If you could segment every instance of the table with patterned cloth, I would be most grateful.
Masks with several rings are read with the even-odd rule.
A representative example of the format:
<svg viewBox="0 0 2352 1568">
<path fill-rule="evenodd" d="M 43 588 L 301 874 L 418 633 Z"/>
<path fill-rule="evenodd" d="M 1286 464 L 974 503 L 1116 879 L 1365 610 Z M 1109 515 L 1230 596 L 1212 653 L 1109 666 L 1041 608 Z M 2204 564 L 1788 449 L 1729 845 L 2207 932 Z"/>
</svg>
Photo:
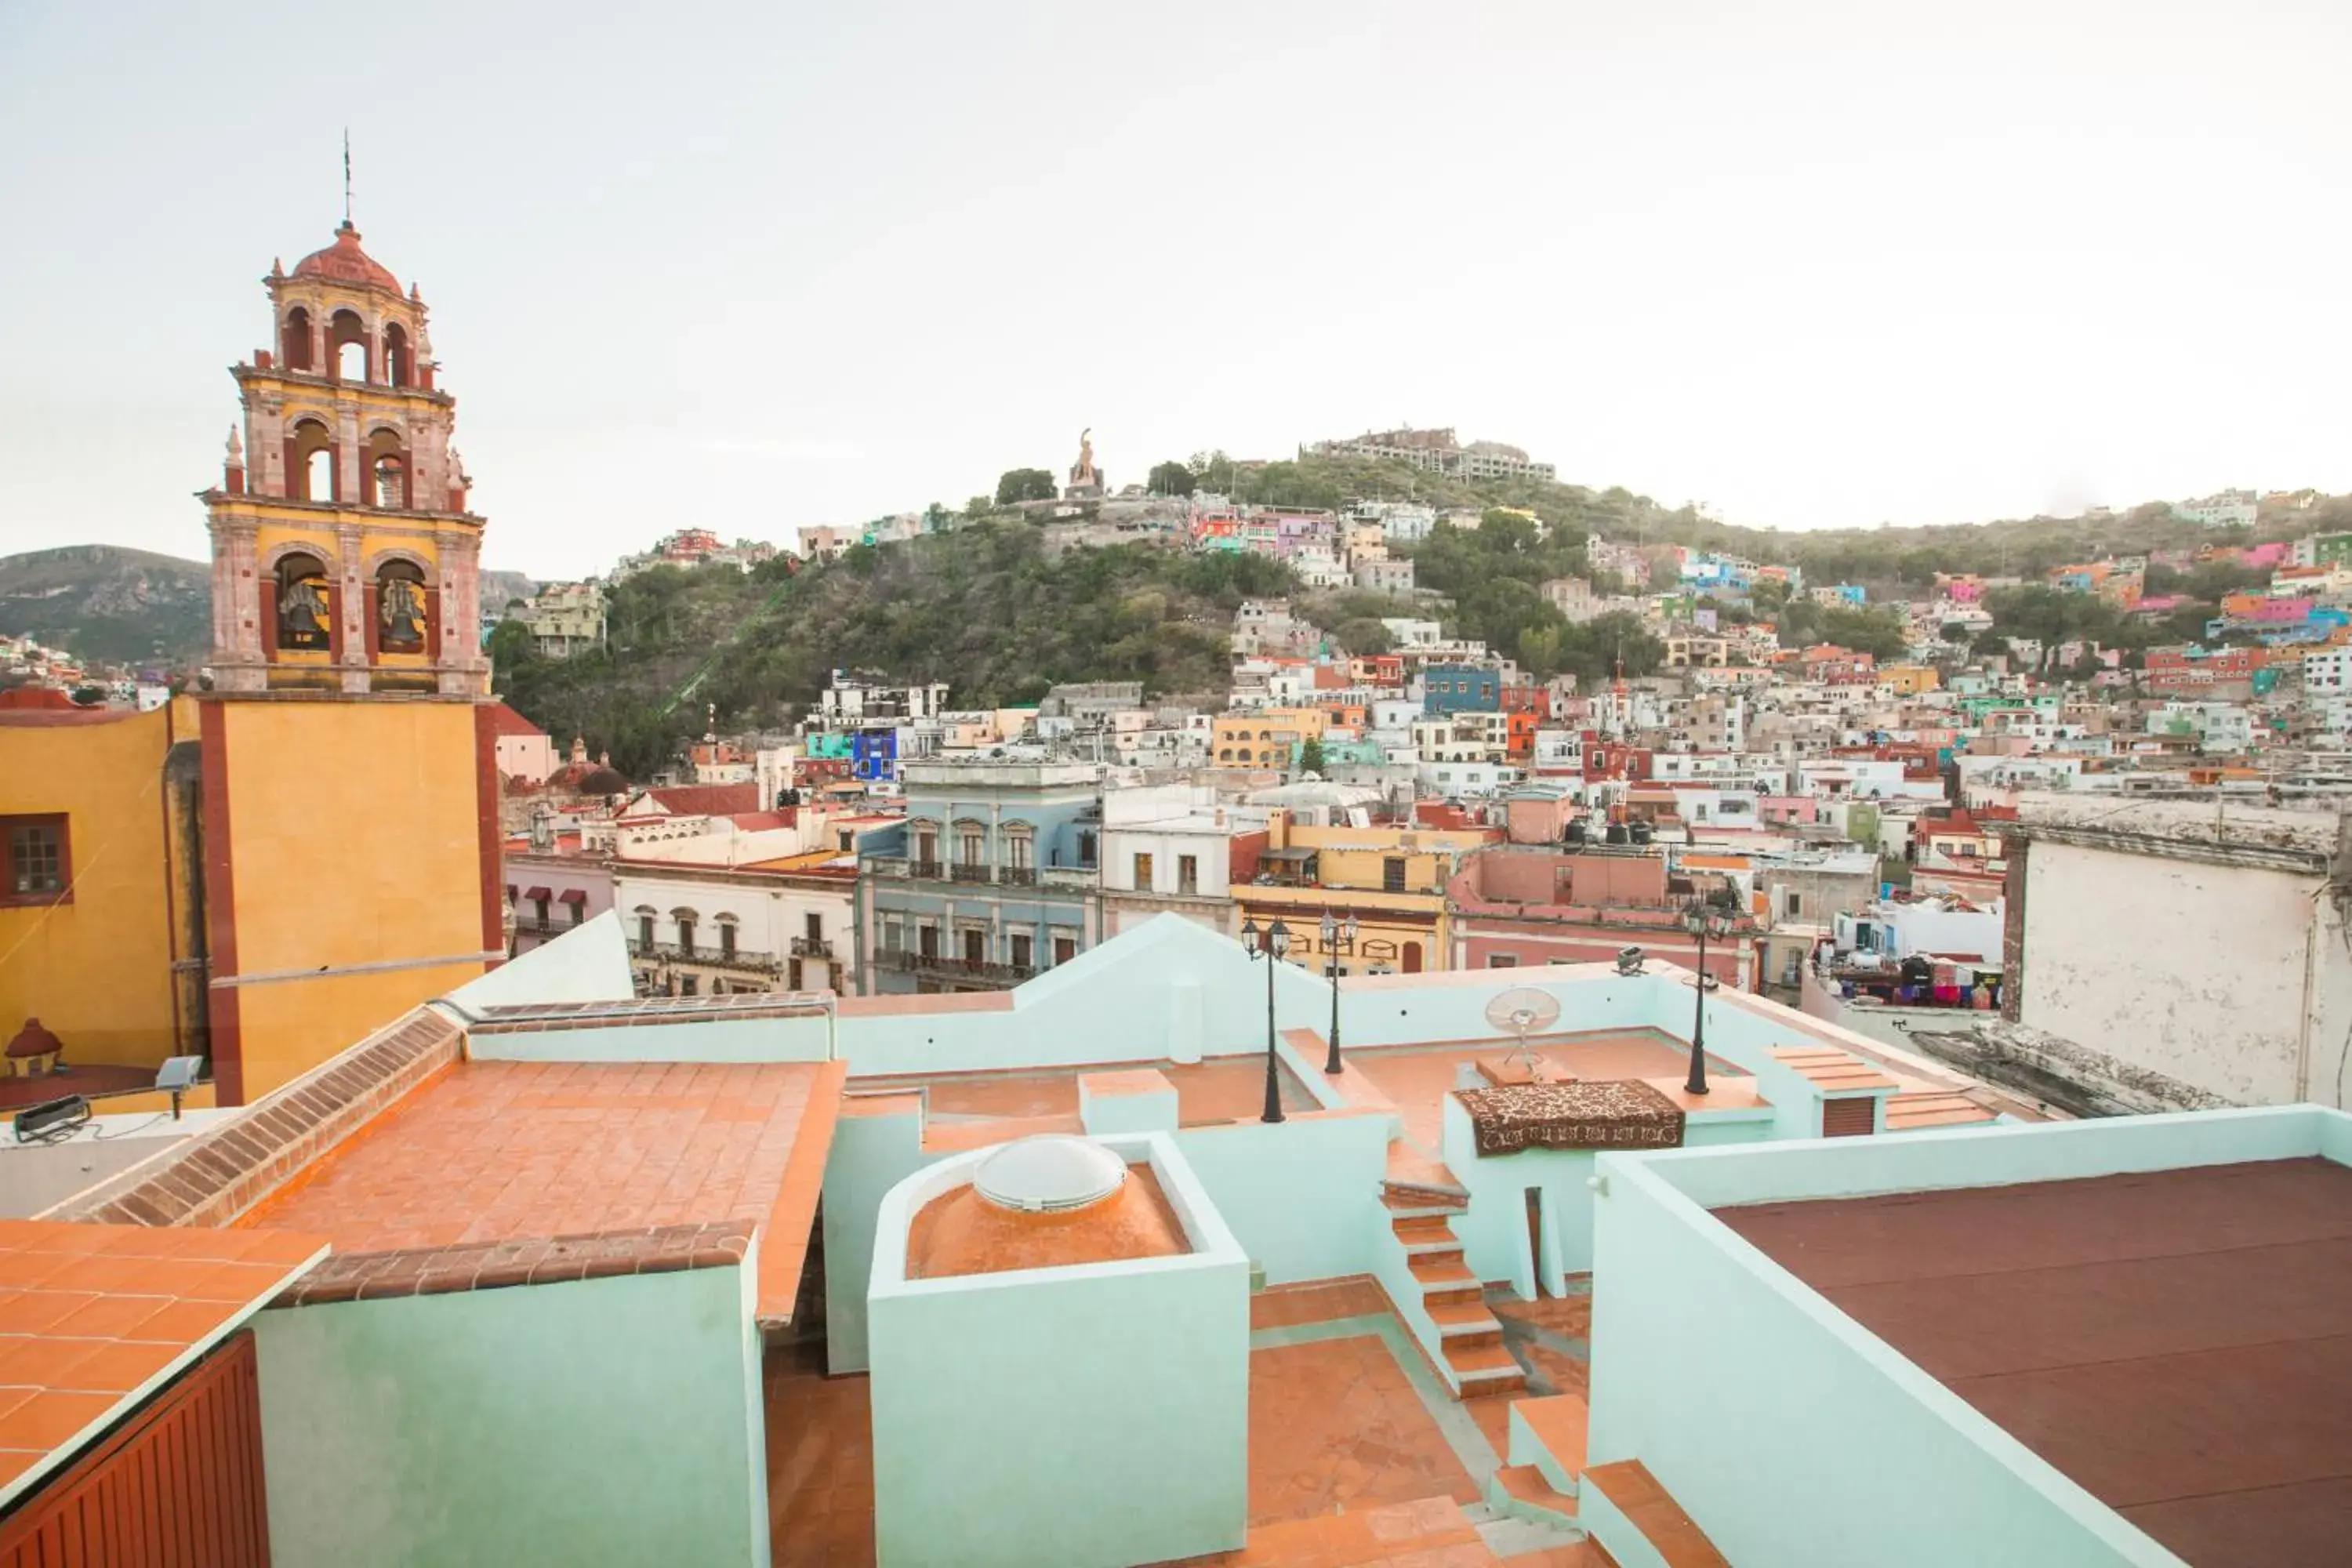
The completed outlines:
<svg viewBox="0 0 2352 1568">
<path fill-rule="evenodd" d="M 1641 1080 L 1581 1080 L 1570 1082 L 1510 1084 L 1456 1092 L 1472 1119 L 1478 1155 L 1507 1154 L 1537 1147 L 1567 1150 L 1667 1149 L 1682 1145 L 1685 1112 L 1658 1089 Z"/>
</svg>

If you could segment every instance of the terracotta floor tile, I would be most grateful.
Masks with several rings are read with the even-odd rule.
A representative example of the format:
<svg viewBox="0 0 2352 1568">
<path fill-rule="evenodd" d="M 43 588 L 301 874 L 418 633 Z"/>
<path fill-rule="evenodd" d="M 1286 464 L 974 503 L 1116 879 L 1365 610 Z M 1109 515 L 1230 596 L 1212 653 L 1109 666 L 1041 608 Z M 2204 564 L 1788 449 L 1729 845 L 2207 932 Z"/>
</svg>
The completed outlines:
<svg viewBox="0 0 2352 1568">
<path fill-rule="evenodd" d="M 0 1417 L 0 1448 L 51 1449 L 70 1439 L 113 1407 L 117 1397 L 110 1394 L 44 1392 Z"/>
</svg>

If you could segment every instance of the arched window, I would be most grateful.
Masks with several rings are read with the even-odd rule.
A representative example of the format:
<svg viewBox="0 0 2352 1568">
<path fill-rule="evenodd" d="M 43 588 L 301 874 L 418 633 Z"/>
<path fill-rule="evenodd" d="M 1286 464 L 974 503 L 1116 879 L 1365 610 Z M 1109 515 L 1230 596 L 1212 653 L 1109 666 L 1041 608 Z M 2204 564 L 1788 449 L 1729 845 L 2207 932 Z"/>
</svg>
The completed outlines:
<svg viewBox="0 0 2352 1568">
<path fill-rule="evenodd" d="M 278 648 L 289 651 L 329 651 L 331 647 L 331 589 L 324 564 L 317 556 L 294 552 L 280 559 L 273 576 Z"/>
<path fill-rule="evenodd" d="M 290 371 L 307 372 L 312 369 L 312 322 L 306 308 L 297 306 L 286 315 L 281 332 L 281 357 L 284 367 Z"/>
<path fill-rule="evenodd" d="M 412 360 L 407 335 L 401 325 L 396 322 L 386 325 L 382 339 L 382 360 L 386 384 L 395 387 L 406 387 L 412 384 Z"/>
<path fill-rule="evenodd" d="M 368 505 L 388 510 L 404 510 L 410 506 L 410 479 L 407 458 L 399 432 L 388 427 L 378 427 L 369 437 L 362 468 L 366 478 L 363 498 Z"/>
<path fill-rule="evenodd" d="M 325 501 L 338 499 L 331 438 L 326 424 L 315 418 L 303 418 L 297 423 L 288 437 L 287 477 L 289 497 L 294 500 Z"/>
<path fill-rule="evenodd" d="M 378 648 L 384 652 L 409 653 L 423 652 L 427 644 L 428 620 L 426 592 L 422 571 L 411 562 L 396 561 L 386 563 L 376 576 L 375 590 Z"/>
<path fill-rule="evenodd" d="M 349 310 L 340 310 L 331 319 L 329 331 L 329 351 L 335 376 L 345 381 L 364 382 L 372 379 L 369 335 L 364 323 L 357 313 Z"/>
<path fill-rule="evenodd" d="M 697 912 L 690 909 L 679 908 L 673 910 L 672 914 L 677 930 L 678 949 L 682 956 L 693 956 L 698 919 Z"/>
</svg>

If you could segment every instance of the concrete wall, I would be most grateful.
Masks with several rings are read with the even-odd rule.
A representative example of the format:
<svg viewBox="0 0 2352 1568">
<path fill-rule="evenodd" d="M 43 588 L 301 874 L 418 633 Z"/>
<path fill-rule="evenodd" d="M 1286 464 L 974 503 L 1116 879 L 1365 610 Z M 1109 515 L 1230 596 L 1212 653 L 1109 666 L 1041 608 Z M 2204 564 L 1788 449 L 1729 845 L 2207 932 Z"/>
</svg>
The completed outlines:
<svg viewBox="0 0 2352 1568">
<path fill-rule="evenodd" d="M 1281 1125 L 1248 1122 L 1180 1130 L 1173 1139 L 1250 1260 L 1263 1268 L 1267 1286 L 1371 1273 L 1374 1231 L 1387 1227 L 1380 1200 L 1391 1121 L 1383 1113 L 1294 1113 Z"/>
<path fill-rule="evenodd" d="M 751 1311 L 756 1251 L 739 1267 L 268 1310 L 256 1317 L 273 1562 L 285 1568 L 358 1563 L 767 1563 L 769 1552 L 761 1349 Z"/>
<path fill-rule="evenodd" d="M 1130 1158 L 1148 1156 L 1194 1248 L 1188 1256 L 950 1279 L 906 1280 L 902 1265 L 907 1224 L 924 1202 L 968 1180 L 975 1155 L 943 1163 L 896 1187 L 883 1205 L 880 1233 L 894 1243 L 875 1259 L 870 1299 L 877 1553 L 882 1568 L 954 1563 L 972 1568 L 1106 1568 L 1186 1558 L 1240 1546 L 1246 1527 L 1249 1326 L 1247 1262 L 1170 1141 L 1160 1136 L 1111 1142 Z"/>
<path fill-rule="evenodd" d="M 2035 841 L 2027 858 L 2021 1021 L 2242 1104 L 2345 1103 L 2347 1032 L 2352 1032 L 2352 936 L 2318 876 Z M 2129 911 L 2128 928 L 2118 930 L 2117 911 Z"/>
</svg>

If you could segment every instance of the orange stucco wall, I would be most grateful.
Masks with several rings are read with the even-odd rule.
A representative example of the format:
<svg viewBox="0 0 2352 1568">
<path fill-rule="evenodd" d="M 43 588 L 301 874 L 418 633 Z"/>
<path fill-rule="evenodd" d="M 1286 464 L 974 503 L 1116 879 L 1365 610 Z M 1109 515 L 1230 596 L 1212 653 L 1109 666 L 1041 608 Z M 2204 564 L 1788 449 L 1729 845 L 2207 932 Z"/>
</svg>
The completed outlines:
<svg viewBox="0 0 2352 1568">
<path fill-rule="evenodd" d="M 353 1044 L 394 1016 L 483 972 L 485 942 L 477 710 L 470 703 L 368 700 L 306 701 L 226 700 L 219 703 L 228 828 L 227 876 L 233 889 L 236 1093 L 248 1102 Z"/>
<path fill-rule="evenodd" d="M 174 710 L 168 708 L 97 724 L 0 726 L 0 815 L 62 813 L 66 816 L 73 895 L 68 902 L 0 908 L 0 1046 L 33 1016 L 63 1042 L 68 1064 L 153 1065 L 173 1053 L 173 1031 L 163 766 L 174 732 Z M 193 719 L 184 706 L 177 716 L 177 738 L 194 738 Z"/>
</svg>

